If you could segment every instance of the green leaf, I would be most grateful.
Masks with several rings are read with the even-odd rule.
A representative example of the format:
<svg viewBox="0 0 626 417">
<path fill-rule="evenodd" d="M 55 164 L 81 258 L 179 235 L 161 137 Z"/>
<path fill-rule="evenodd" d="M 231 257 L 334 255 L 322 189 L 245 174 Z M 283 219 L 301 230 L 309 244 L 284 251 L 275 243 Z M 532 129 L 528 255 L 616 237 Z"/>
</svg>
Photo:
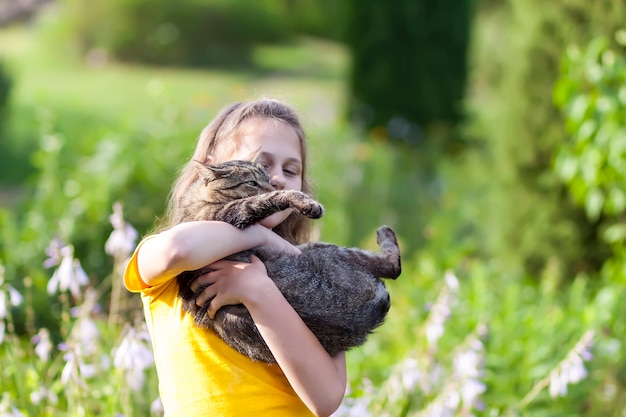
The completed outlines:
<svg viewBox="0 0 626 417">
<path fill-rule="evenodd" d="M 615 214 L 620 214 L 624 212 L 626 208 L 626 196 L 623 190 L 617 187 L 614 187 L 610 189 L 608 197 L 609 198 L 609 202 Z"/>
<path fill-rule="evenodd" d="M 565 76 L 561 76 L 555 84 L 553 91 L 553 101 L 557 107 L 562 108 L 568 103 L 571 98 L 571 95 L 575 88 L 574 84 L 570 78 Z"/>
<path fill-rule="evenodd" d="M 615 32 L 615 39 L 619 45 L 626 46 L 626 30 L 622 29 L 620 29 Z"/>
<path fill-rule="evenodd" d="M 578 159 L 570 155 L 566 155 L 565 153 L 560 153 L 557 157 L 555 164 L 556 169 L 558 174 L 564 182 L 569 183 L 573 179 L 576 174 L 578 170 Z"/>
<path fill-rule="evenodd" d="M 594 221 L 598 219 L 601 213 L 604 202 L 604 196 L 601 191 L 597 188 L 592 188 L 589 192 L 586 199 L 585 204 L 585 208 L 587 216 L 590 220 Z"/>
<path fill-rule="evenodd" d="M 584 121 L 587 110 L 589 108 L 590 102 L 587 96 L 583 95 L 579 95 L 573 100 L 569 114 L 569 118 L 578 126 Z"/>
<path fill-rule="evenodd" d="M 619 223 L 610 226 L 606 228 L 603 234 L 603 239 L 609 243 L 613 243 L 622 242 L 626 240 L 626 223 Z"/>
<path fill-rule="evenodd" d="M 577 133 L 576 138 L 577 143 L 584 143 L 590 140 L 594 136 L 596 129 L 597 125 L 595 121 L 591 119 L 586 119 L 582 124 L 579 129 Z"/>
<path fill-rule="evenodd" d="M 618 97 L 621 104 L 626 105 L 626 85 L 622 85 L 619 89 L 618 93 Z"/>
</svg>

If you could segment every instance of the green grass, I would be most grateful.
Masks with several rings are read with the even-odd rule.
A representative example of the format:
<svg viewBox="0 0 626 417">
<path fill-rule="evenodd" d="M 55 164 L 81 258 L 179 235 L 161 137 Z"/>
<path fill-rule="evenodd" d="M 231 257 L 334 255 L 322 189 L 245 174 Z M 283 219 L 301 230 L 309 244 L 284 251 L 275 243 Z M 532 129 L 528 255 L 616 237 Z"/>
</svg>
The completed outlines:
<svg viewBox="0 0 626 417">
<path fill-rule="evenodd" d="M 193 132 L 194 137 L 219 109 L 230 102 L 264 96 L 271 96 L 287 100 L 299 110 L 305 124 L 313 129 L 326 128 L 338 122 L 343 104 L 343 88 L 347 58 L 346 51 L 339 45 L 307 39 L 290 46 L 280 47 L 259 47 L 257 53 L 258 69 L 237 72 L 156 67 L 107 62 L 99 66 L 91 66 L 68 51 L 58 51 L 42 41 L 35 32 L 20 28 L 0 30 L 0 60 L 5 60 L 14 79 L 11 101 L 11 113 L 6 136 L 0 144 L 0 184 L 13 185 L 24 181 L 27 175 L 31 173 L 29 155 L 37 145 L 42 119 L 52 119 L 51 123 L 64 132 L 69 142 L 94 140 L 82 126 L 106 128 L 121 125 L 141 130 L 152 120 L 179 114 L 180 132 Z"/>
</svg>

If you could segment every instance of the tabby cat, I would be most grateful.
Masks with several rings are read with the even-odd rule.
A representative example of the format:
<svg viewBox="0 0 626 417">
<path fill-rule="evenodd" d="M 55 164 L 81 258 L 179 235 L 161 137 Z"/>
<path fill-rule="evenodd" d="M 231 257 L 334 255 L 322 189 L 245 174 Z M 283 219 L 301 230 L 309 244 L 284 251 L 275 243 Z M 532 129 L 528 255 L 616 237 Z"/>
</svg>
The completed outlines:
<svg viewBox="0 0 626 417">
<path fill-rule="evenodd" d="M 326 243 L 308 243 L 298 246 L 302 253 L 298 255 L 289 254 L 267 247 L 260 247 L 228 257 L 234 260 L 247 261 L 252 252 L 263 261 L 269 274 L 286 299 L 320 341 L 329 354 L 333 356 L 364 343 L 368 335 L 383 322 L 390 306 L 389 294 L 380 278 L 397 278 L 401 271 L 400 252 L 394 231 L 384 225 L 377 232 L 377 240 L 381 253 L 373 253 L 355 248 L 346 248 Z M 320 218 L 324 208 L 305 193 L 292 190 L 274 190 L 270 183 L 269 176 L 261 165 L 247 161 L 230 161 L 222 164 L 211 165 L 195 162 L 200 177 L 188 189 L 182 199 L 181 208 L 174 218 L 175 223 L 202 220 L 224 221 L 242 229 L 256 223 L 274 213 L 290 208 L 310 218 Z M 274 363 L 274 358 L 258 331 L 247 309 L 242 305 L 231 305 L 220 308 L 212 320 L 207 313 L 209 301 L 202 308 L 196 305 L 196 294 L 190 287 L 191 282 L 206 270 L 184 272 L 178 276 L 179 295 L 183 300 L 184 310 L 194 316 L 197 325 L 215 331 L 227 344 L 253 360 Z"/>
</svg>

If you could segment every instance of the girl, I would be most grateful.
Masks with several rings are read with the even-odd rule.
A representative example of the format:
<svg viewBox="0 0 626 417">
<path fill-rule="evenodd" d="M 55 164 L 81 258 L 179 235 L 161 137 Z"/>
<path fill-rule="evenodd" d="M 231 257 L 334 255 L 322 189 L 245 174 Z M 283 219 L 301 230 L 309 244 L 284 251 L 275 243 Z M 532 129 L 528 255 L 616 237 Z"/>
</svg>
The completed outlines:
<svg viewBox="0 0 626 417">
<path fill-rule="evenodd" d="M 301 243 L 308 237 L 309 220 L 286 211 L 277 213 L 244 230 L 239 230 L 226 223 L 208 221 L 170 224 L 183 192 L 197 177 L 192 160 L 217 163 L 235 159 L 245 159 L 260 150 L 258 161 L 265 166 L 276 189 L 291 189 L 311 192 L 306 177 L 306 149 L 305 136 L 297 116 L 289 105 L 275 100 L 263 99 L 256 101 L 233 104 L 222 110 L 202 132 L 192 158 L 183 169 L 173 187 L 165 221 L 164 230 L 143 240 L 138 246 L 126 269 L 124 280 L 129 291 L 141 293 L 146 321 L 151 334 L 161 398 L 167 416 L 329 416 L 339 407 L 346 389 L 346 365 L 344 353 L 331 358 L 267 275 L 264 265 L 257 257 L 246 263 L 220 260 L 226 256 L 261 245 L 270 245 L 299 254 L 294 244 Z M 211 299 L 209 313 L 211 318 L 221 306 L 241 303 L 248 309 L 261 334 L 277 361 L 277 365 L 254 362 L 228 346 L 212 332 L 198 328 L 191 316 L 183 312 L 178 294 L 176 275 L 187 270 L 195 270 L 210 264 L 212 271 L 198 278 L 191 287 L 195 290 L 202 284 L 212 284 L 196 297 L 199 306 Z"/>
</svg>

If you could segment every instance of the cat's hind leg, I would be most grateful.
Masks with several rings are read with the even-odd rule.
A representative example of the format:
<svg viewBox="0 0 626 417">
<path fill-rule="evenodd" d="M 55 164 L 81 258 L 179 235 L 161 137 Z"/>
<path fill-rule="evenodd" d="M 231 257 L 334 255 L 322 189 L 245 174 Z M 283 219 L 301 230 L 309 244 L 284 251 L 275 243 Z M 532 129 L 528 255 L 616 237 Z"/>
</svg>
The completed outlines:
<svg viewBox="0 0 626 417">
<path fill-rule="evenodd" d="M 387 278 L 396 279 L 401 273 L 401 261 L 400 250 L 395 232 L 389 226 L 382 226 L 376 231 L 377 238 L 377 242 L 380 248 L 380 255 L 383 259 L 379 266 L 379 276 Z"/>
</svg>

